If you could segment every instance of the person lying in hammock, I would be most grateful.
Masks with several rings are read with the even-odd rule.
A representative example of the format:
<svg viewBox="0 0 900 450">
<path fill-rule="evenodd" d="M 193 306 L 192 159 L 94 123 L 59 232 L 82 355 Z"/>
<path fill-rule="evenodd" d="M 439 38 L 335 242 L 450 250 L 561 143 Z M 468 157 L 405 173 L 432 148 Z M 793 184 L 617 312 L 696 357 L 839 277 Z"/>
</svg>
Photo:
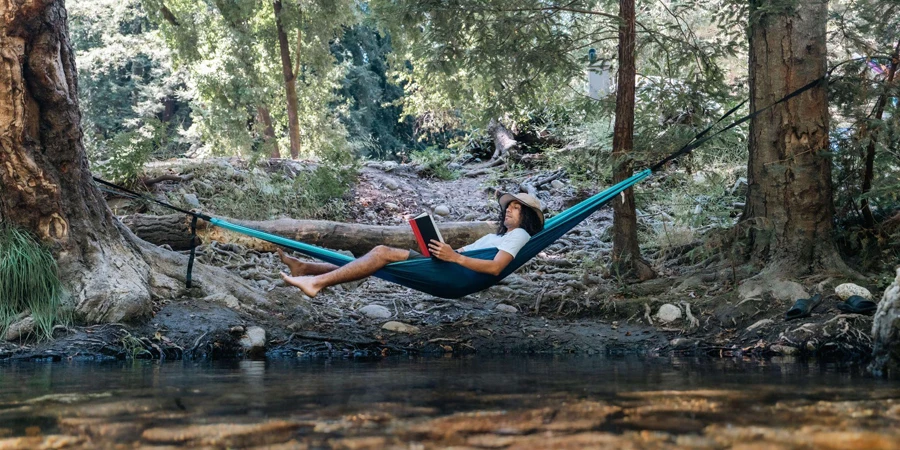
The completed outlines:
<svg viewBox="0 0 900 450">
<path fill-rule="evenodd" d="M 499 202 L 501 210 L 497 233 L 486 235 L 474 242 L 456 251 L 446 244 L 433 240 L 427 245 L 433 256 L 441 260 L 455 263 L 477 272 L 496 275 L 502 272 L 531 237 L 543 229 L 544 219 L 539 200 L 528 194 L 506 194 L 500 195 Z M 310 297 L 316 296 L 321 289 L 338 284 L 358 280 L 370 276 L 388 264 L 409 259 L 425 257 L 417 252 L 379 245 L 361 257 L 343 266 L 326 263 L 305 262 L 287 255 L 278 248 L 278 253 L 281 259 L 290 269 L 290 276 L 282 272 L 282 278 L 291 285 L 297 287 Z M 464 256 L 458 252 L 495 247 L 499 250 L 493 260 L 485 260 Z"/>
</svg>

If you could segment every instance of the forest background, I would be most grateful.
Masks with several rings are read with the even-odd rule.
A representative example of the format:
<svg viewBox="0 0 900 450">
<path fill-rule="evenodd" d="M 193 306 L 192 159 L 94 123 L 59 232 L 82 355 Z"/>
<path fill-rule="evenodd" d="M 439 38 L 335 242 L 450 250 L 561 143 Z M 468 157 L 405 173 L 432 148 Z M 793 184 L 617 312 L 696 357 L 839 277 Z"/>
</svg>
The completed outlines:
<svg viewBox="0 0 900 450">
<path fill-rule="evenodd" d="M 738 116 L 763 108 L 829 71 L 831 81 L 704 144 L 635 194 L 630 189 L 614 207 L 612 263 L 604 273 L 615 277 L 648 279 L 658 275 L 641 253 L 666 254 L 714 248 L 723 267 L 747 263 L 764 278 L 787 279 L 823 272 L 875 275 L 874 288 L 887 288 L 899 254 L 897 88 L 899 5 L 891 1 L 601 1 L 529 2 L 500 0 L 231 2 L 227 1 L 101 1 L 40 4 L 41 8 L 7 9 L 9 40 L 4 43 L 11 66 L 27 65 L 26 70 L 0 72 L 8 87 L 0 92 L 25 106 L 1 117 L 4 153 L 43 168 L 39 174 L 23 163 L 0 172 L 0 180 L 10 194 L 0 201 L 0 218 L 35 234 L 60 256 L 61 280 L 75 294 L 76 312 L 88 322 L 139 316 L 153 294 L 175 288 L 155 277 L 158 272 L 175 279 L 175 256 L 130 243 L 93 204 L 99 200 L 84 172 L 71 170 L 83 149 L 95 174 L 129 185 L 140 184 L 148 162 L 176 157 L 238 156 L 254 162 L 274 157 L 315 160 L 314 170 L 259 186 L 260 197 L 247 198 L 242 191 L 212 197 L 210 208 L 223 215 L 262 220 L 279 217 L 343 219 L 346 198 L 363 160 L 412 161 L 431 177 L 458 178 L 466 164 L 482 160 L 513 179 L 547 168 L 563 169 L 570 183 L 593 193 L 680 148 L 735 106 Z M 587 95 L 586 68 L 608 65 L 618 78 L 610 95 Z M 77 83 L 57 69 L 77 69 Z M 183 196 L 167 199 L 188 208 Z M 77 90 L 77 101 L 61 97 Z"/>
</svg>

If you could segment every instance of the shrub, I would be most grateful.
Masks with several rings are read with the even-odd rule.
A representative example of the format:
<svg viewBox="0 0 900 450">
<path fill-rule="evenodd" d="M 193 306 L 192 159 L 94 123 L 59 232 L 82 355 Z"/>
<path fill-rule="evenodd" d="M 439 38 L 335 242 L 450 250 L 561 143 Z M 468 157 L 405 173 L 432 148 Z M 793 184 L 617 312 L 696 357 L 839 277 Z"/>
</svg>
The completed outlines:
<svg viewBox="0 0 900 450">
<path fill-rule="evenodd" d="M 62 287 L 58 275 L 57 264 L 49 250 L 28 234 L 9 226 L 0 225 L 0 335 L 5 334 L 8 327 L 18 315 L 29 311 L 34 321 L 36 334 L 42 338 L 51 338 L 54 323 L 68 323 L 68 315 L 61 310 Z"/>
</svg>

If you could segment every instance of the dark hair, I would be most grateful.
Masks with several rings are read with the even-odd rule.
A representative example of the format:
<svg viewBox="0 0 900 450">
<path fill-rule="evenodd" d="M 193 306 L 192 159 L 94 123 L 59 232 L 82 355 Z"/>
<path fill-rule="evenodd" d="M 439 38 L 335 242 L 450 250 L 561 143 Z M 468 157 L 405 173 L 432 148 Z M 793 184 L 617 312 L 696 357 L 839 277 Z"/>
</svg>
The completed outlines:
<svg viewBox="0 0 900 450">
<path fill-rule="evenodd" d="M 531 237 L 542 230 L 543 226 L 537 213 L 529 207 L 520 203 L 522 205 L 521 210 L 521 219 L 520 228 L 524 229 Z M 500 212 L 498 228 L 496 234 L 503 236 L 508 230 L 504 223 L 506 212 L 506 208 L 502 208 Z M 507 205 L 507 209 L 513 202 L 512 201 Z"/>
</svg>

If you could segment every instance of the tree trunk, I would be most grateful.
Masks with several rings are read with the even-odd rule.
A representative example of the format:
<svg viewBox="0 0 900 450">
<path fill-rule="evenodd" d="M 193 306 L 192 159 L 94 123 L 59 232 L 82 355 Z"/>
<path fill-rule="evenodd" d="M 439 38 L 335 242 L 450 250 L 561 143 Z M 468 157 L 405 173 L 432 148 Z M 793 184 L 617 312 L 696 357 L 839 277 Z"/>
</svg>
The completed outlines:
<svg viewBox="0 0 900 450">
<path fill-rule="evenodd" d="M 170 252 L 165 253 L 137 239 L 113 217 L 103 198 L 92 182 L 83 144 L 74 55 L 68 39 L 67 14 L 62 1 L 24 2 L 13 0 L 0 0 L 0 72 L 0 214 L 8 223 L 30 232 L 51 247 L 59 265 L 60 276 L 68 296 L 65 301 L 74 307 L 78 318 L 91 322 L 127 320 L 151 314 L 150 296 L 176 292 L 179 266 L 186 258 Z M 210 279 L 225 272 L 212 269 L 201 269 Z M 260 300 L 245 287 L 236 286 L 243 296 Z M 219 288 L 226 283 L 210 283 L 215 290 Z"/>
<path fill-rule="evenodd" d="M 300 140 L 298 108 L 298 103 L 296 91 L 296 79 L 291 66 L 291 62 L 290 51 L 286 33 L 281 18 L 282 4 L 280 0 L 276 0 L 273 2 L 276 21 L 277 35 L 278 39 L 287 100 L 287 107 L 289 123 L 290 147 L 290 154 L 293 159 L 299 158 Z"/>
<path fill-rule="evenodd" d="M 612 157 L 614 166 L 613 173 L 613 183 L 619 183 L 633 175 L 630 154 L 633 149 L 633 141 L 636 73 L 635 64 L 635 0 L 619 0 L 620 13 L 618 59 L 619 63 L 616 100 L 616 108 Z M 655 273 L 647 262 L 641 257 L 637 236 L 637 222 L 633 189 L 629 188 L 612 203 L 614 211 L 613 232 L 613 249 L 611 265 L 614 272 L 627 277 L 636 277 L 642 281 L 656 277 Z"/>
<path fill-rule="evenodd" d="M 871 189 L 874 176 L 874 162 L 878 137 L 878 127 L 870 131 L 865 123 L 860 131 L 863 138 L 867 132 L 870 135 L 867 147 L 864 173 L 863 175 L 861 208 L 865 226 L 870 229 L 874 228 L 875 224 L 875 219 L 868 200 L 865 196 Z M 888 72 L 885 78 L 885 91 L 878 98 L 874 112 L 874 116 L 877 121 L 882 121 L 888 95 L 887 91 L 892 83 L 898 68 L 898 55 L 900 55 L 900 41 L 898 41 L 894 53 Z"/>
<path fill-rule="evenodd" d="M 275 135 L 270 114 L 268 108 L 264 106 L 257 106 L 258 120 L 263 126 L 263 137 L 265 145 L 271 145 L 270 158 L 280 158 L 280 152 Z"/>
<path fill-rule="evenodd" d="M 378 226 L 327 221 L 283 219 L 267 221 L 248 221 L 225 219 L 230 222 L 309 244 L 332 249 L 347 250 L 357 256 L 364 254 L 379 244 L 404 249 L 417 249 L 416 243 L 409 226 Z M 142 239 L 158 245 L 167 245 L 176 250 L 190 249 L 190 217 L 180 214 L 159 216 L 136 214 L 121 218 L 123 223 Z M 451 247 L 458 248 L 473 242 L 482 236 L 496 231 L 496 224 L 488 222 L 450 222 L 439 224 L 442 236 Z M 275 251 L 276 245 L 261 240 L 213 226 L 201 220 L 198 224 L 198 237 L 204 242 L 236 243 L 260 251 Z"/>
<path fill-rule="evenodd" d="M 491 161 L 495 161 L 508 158 L 511 151 L 516 147 L 517 143 L 511 131 L 504 126 L 501 122 L 493 118 L 488 125 L 488 131 L 491 136 L 495 146 L 495 150 L 491 158 Z"/>
<path fill-rule="evenodd" d="M 748 176 L 749 188 L 742 222 L 751 225 L 750 244 L 751 257 L 757 263 L 767 265 L 763 273 L 785 278 L 824 270 L 849 271 L 838 255 L 832 242 L 833 216 L 831 161 L 828 155 L 828 117 L 826 89 L 820 85 L 755 117 L 750 125 Z M 766 106 L 826 73 L 826 38 L 827 0 L 804 1 L 802 9 L 772 0 L 755 0 L 751 2 L 750 55 L 750 111 Z"/>
</svg>

